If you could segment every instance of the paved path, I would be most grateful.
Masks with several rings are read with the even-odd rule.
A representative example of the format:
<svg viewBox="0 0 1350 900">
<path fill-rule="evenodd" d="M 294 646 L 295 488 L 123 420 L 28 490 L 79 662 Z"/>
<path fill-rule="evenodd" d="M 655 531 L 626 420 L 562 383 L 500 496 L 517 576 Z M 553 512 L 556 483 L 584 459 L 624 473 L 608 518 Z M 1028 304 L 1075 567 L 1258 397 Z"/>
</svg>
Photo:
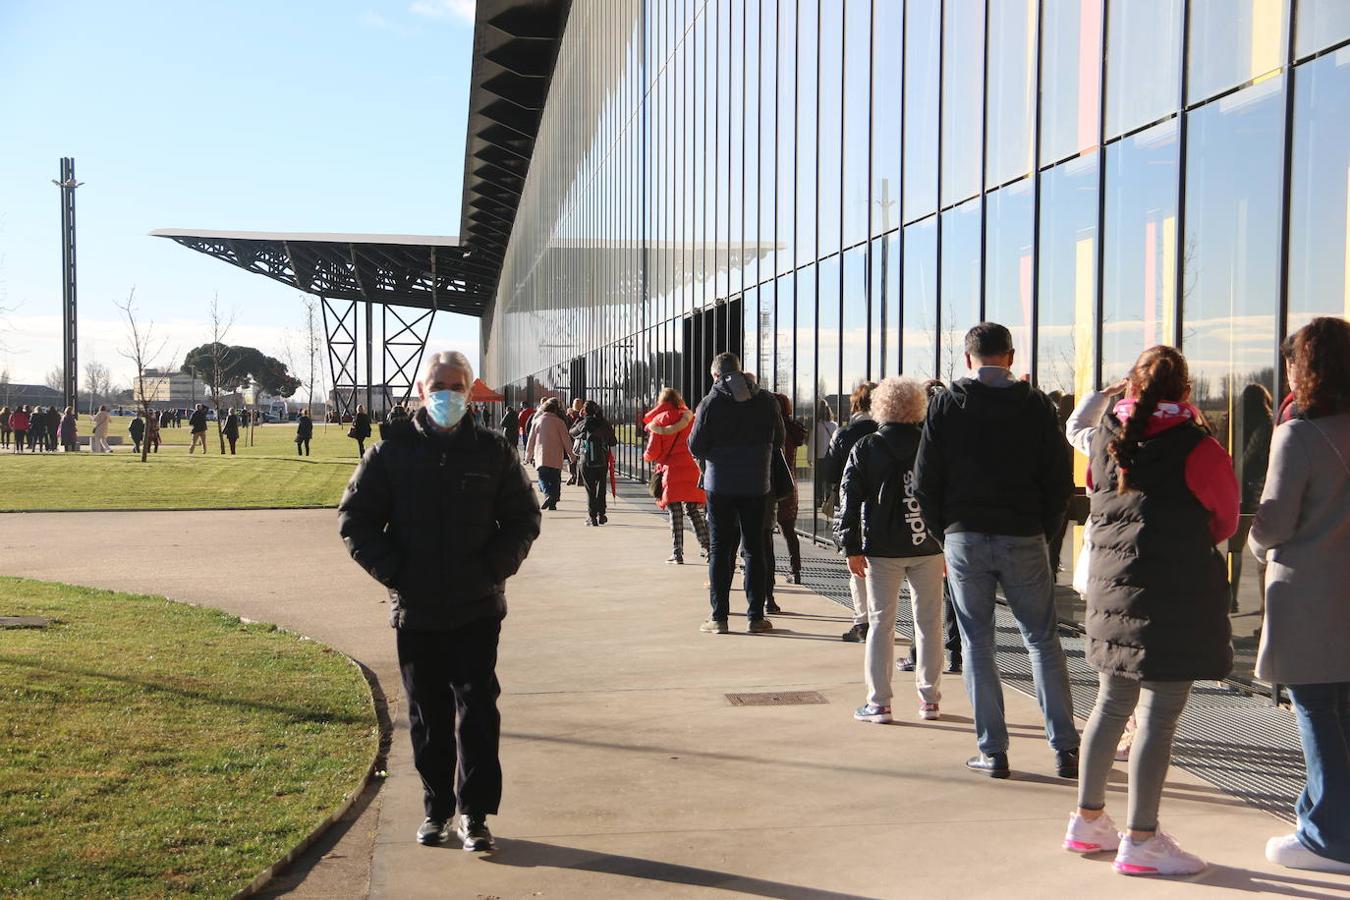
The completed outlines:
<svg viewBox="0 0 1350 900">
<path fill-rule="evenodd" d="M 296 896 L 457 897 L 999 897 L 1091 895 L 1143 897 L 1214 896 L 1214 889 L 1350 899 L 1350 878 L 1276 870 L 1261 857 L 1264 840 L 1285 827 L 1185 773 L 1173 772 L 1163 810 L 1165 826 L 1214 864 L 1193 881 L 1132 881 L 1111 873 L 1107 860 L 1084 860 L 1057 849 L 1074 788 L 1049 774 L 1052 762 L 1032 699 L 1008 690 L 1014 779 L 999 783 L 965 772 L 961 762 L 974 751 L 967 703 L 958 680 L 945 681 L 944 721 L 924 724 L 911 717 L 912 676 L 897 675 L 899 724 L 882 728 L 852 722 L 850 710 L 862 700 L 860 647 L 836 640 L 846 624 L 839 606 L 802 588 L 780 589 L 780 632 L 759 637 L 739 633 L 710 637 L 695 630 L 705 613 L 703 573 L 697 566 L 666 567 L 667 531 L 640 496 L 617 503 L 606 528 L 584 528 L 580 492 L 570 489 L 520 575 L 513 580 L 500 661 L 506 786 L 502 815 L 492 820 L 500 849 L 487 857 L 415 846 L 411 836 L 421 819 L 420 790 L 407 745 L 406 718 L 398 711 L 388 781 L 295 891 Z M 397 674 L 380 591 L 344 557 L 330 512 L 0 515 L 0 572 L 166 594 L 293 627 L 357 656 L 373 669 L 393 701 L 397 696 Z M 818 690 L 826 704 L 733 708 L 723 696 L 731 691 Z M 1123 817 L 1123 773 L 1117 773 L 1110 804 Z M 147 567 L 156 552 L 197 564 Z M 252 573 L 223 596 L 221 573 Z"/>
</svg>

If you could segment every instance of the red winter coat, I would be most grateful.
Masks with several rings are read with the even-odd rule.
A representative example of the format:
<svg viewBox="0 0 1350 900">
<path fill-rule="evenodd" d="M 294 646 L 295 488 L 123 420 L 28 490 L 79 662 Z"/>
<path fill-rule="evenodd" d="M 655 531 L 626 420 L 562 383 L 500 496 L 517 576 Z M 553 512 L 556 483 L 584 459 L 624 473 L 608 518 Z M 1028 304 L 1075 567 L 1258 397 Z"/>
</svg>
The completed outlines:
<svg viewBox="0 0 1350 900">
<path fill-rule="evenodd" d="M 692 502 L 702 504 L 706 502 L 705 492 L 698 486 L 700 471 L 687 446 L 687 441 L 694 414 L 688 407 L 665 402 L 646 413 L 643 419 L 649 433 L 649 439 L 643 458 L 654 463 L 654 469 L 664 467 L 663 492 L 656 504 L 664 510 L 670 502 Z"/>
</svg>

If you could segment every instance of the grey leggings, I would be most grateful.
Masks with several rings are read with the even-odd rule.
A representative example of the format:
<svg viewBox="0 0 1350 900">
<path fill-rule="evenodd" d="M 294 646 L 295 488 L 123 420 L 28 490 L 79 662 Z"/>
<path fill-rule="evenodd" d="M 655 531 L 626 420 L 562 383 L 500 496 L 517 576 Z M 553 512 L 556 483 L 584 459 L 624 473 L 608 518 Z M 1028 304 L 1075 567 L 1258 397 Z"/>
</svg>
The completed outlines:
<svg viewBox="0 0 1350 900">
<path fill-rule="evenodd" d="M 1156 831 L 1158 824 L 1158 811 L 1171 754 L 1172 744 L 1178 721 L 1186 705 L 1192 685 L 1190 681 L 1143 681 L 1102 673 L 1099 677 L 1099 690 L 1095 706 L 1084 733 L 1079 784 L 1079 808 L 1100 809 L 1105 808 L 1106 788 L 1116 749 L 1130 715 L 1136 713 L 1137 729 L 1128 764 L 1129 787 L 1127 828 L 1140 831 Z"/>
</svg>

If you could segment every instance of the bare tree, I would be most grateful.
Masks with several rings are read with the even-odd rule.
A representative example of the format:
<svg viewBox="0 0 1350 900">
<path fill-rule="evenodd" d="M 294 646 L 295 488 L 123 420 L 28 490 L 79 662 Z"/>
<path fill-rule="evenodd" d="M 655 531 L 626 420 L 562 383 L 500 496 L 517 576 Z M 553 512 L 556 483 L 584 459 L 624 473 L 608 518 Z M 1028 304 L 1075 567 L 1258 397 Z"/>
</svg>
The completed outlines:
<svg viewBox="0 0 1350 900">
<path fill-rule="evenodd" d="M 45 386 L 53 390 L 64 392 L 65 382 L 62 367 L 58 366 L 48 372 L 44 377 L 44 382 Z"/>
<path fill-rule="evenodd" d="M 225 455 L 225 443 L 221 410 L 221 398 L 222 386 L 234 381 L 233 372 L 239 362 L 226 342 L 227 337 L 235 319 L 235 311 L 231 310 L 227 317 L 220 312 L 218 293 L 213 295 L 208 310 L 211 334 L 209 358 L 210 374 L 208 387 L 212 404 L 216 414 L 217 435 L 221 454 Z"/>
<path fill-rule="evenodd" d="M 10 372 L 8 368 L 0 369 L 0 407 L 6 406 L 10 405 L 12 395 L 11 378 Z"/>
<path fill-rule="evenodd" d="M 312 417 L 313 411 L 316 362 L 322 346 L 318 322 L 319 317 L 317 301 L 311 295 L 302 295 L 305 312 L 305 349 L 308 360 L 308 404 Z M 328 418 L 325 414 L 325 424 Z"/>
<path fill-rule="evenodd" d="M 107 366 L 95 360 L 91 359 L 84 364 L 84 379 L 85 387 L 88 397 L 88 411 L 90 415 L 94 413 L 99 402 L 108 399 L 112 392 L 112 377 L 111 372 Z"/>
<path fill-rule="evenodd" d="M 157 393 L 162 381 L 175 367 L 172 362 L 156 368 L 156 361 L 163 353 L 167 341 L 155 339 L 153 321 L 142 325 L 137 318 L 133 288 L 129 292 L 125 302 L 113 304 L 123 313 L 127 323 L 127 343 L 118 353 L 133 363 L 136 371 L 133 387 L 135 399 L 148 423 L 148 418 L 151 413 L 150 398 Z M 141 462 L 147 462 L 149 450 L 149 441 L 145 439 L 142 443 Z M 158 374 L 146 375 L 152 368 Z"/>
</svg>

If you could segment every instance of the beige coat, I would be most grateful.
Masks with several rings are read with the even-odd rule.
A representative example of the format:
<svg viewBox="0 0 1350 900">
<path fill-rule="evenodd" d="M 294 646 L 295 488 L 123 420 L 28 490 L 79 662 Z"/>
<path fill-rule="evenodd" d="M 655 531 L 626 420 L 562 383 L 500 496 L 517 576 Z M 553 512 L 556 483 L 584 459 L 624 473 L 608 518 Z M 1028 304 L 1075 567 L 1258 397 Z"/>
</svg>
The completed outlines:
<svg viewBox="0 0 1350 900">
<path fill-rule="evenodd" d="M 538 413 L 534 419 L 526 449 L 526 457 L 528 462 L 537 462 L 538 466 L 557 468 L 562 468 L 565 459 L 576 459 L 568 427 L 563 419 L 553 413 Z M 539 453 L 536 458 L 536 447 Z"/>
</svg>

